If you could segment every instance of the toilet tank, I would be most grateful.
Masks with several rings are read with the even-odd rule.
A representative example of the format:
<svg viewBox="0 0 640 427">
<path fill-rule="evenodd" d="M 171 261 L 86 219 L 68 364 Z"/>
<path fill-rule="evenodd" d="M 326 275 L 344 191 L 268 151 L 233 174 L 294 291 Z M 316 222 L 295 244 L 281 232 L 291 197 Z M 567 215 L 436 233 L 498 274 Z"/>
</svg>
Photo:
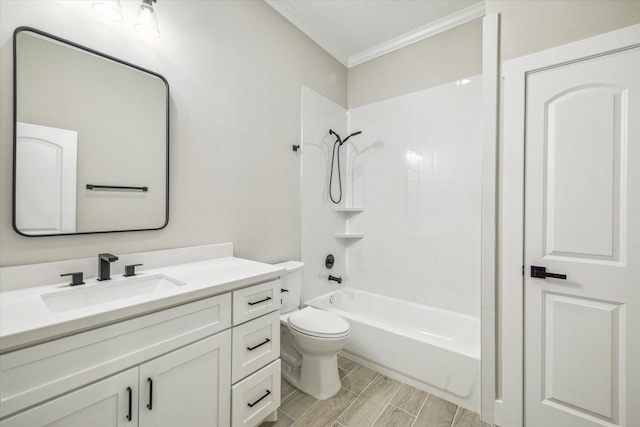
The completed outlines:
<svg viewBox="0 0 640 427">
<path fill-rule="evenodd" d="M 285 313 L 298 308 L 301 302 L 301 296 L 302 276 L 304 264 L 303 262 L 295 261 L 287 261 L 287 262 L 276 264 L 276 266 L 287 269 L 287 274 L 282 276 L 282 287 L 283 291 L 281 295 L 282 302 L 281 307 L 281 312 Z"/>
</svg>

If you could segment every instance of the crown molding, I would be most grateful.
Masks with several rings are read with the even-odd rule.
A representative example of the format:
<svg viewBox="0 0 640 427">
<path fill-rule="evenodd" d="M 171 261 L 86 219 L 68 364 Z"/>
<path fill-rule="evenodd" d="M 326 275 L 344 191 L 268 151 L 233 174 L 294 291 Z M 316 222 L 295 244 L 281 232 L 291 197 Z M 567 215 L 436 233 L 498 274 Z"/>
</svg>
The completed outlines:
<svg viewBox="0 0 640 427">
<path fill-rule="evenodd" d="M 346 67 L 350 68 L 415 43 L 476 19 L 483 17 L 485 14 L 485 2 L 482 1 L 478 3 L 453 14 L 386 42 L 360 52 L 350 56 Z"/>
<path fill-rule="evenodd" d="M 355 66 L 402 48 L 481 17 L 485 16 L 485 1 L 483 0 L 465 9 L 386 42 L 349 56 L 332 43 L 322 32 L 296 10 L 291 4 L 293 0 L 263 0 L 288 20 L 347 68 Z"/>
<path fill-rule="evenodd" d="M 267 3 L 309 37 L 317 44 L 345 66 L 348 67 L 349 57 L 333 44 L 330 40 L 325 37 L 323 33 L 304 17 L 291 5 L 289 0 L 263 0 Z"/>
</svg>

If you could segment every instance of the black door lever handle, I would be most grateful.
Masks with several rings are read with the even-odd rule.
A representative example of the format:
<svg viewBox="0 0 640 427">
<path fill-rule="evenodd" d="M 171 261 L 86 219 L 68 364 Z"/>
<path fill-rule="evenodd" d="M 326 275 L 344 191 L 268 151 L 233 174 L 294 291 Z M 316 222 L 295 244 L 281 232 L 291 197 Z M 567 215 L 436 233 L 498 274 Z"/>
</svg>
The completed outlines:
<svg viewBox="0 0 640 427">
<path fill-rule="evenodd" d="M 557 279 L 566 280 L 567 276 L 563 274 L 558 274 L 554 273 L 546 272 L 546 267 L 536 266 L 531 265 L 531 277 L 534 278 L 539 278 L 544 279 L 548 277 Z"/>
</svg>

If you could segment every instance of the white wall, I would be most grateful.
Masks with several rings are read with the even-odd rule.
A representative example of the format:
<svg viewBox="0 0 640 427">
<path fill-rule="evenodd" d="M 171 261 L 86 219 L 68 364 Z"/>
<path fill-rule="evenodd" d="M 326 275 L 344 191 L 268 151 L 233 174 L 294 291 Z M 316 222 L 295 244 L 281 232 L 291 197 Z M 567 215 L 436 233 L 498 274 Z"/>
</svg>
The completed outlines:
<svg viewBox="0 0 640 427">
<path fill-rule="evenodd" d="M 640 22 L 640 0 L 592 0 L 586 1 L 564 0 L 543 1 L 537 0 L 486 0 L 486 14 L 499 13 L 501 17 L 500 40 L 500 58 L 502 62 L 525 55 L 614 30 Z"/>
<path fill-rule="evenodd" d="M 348 69 L 348 96 L 349 108 L 353 108 L 435 86 L 472 75 L 480 74 L 482 69 L 482 18 L 469 22 L 352 68 Z"/>
<path fill-rule="evenodd" d="M 346 280 L 345 242 L 336 239 L 333 234 L 344 232 L 345 216 L 334 211 L 335 206 L 329 196 L 329 181 L 332 151 L 335 138 L 329 134 L 330 128 L 345 138 L 347 128 L 346 109 L 306 87 L 302 87 L 302 139 L 301 156 L 302 160 L 301 173 L 301 260 L 306 263 L 303 275 L 302 302 L 328 292 L 340 286 L 334 281 L 328 281 L 328 275 L 341 276 Z M 345 173 L 347 156 L 346 147 L 342 146 L 342 167 L 343 191 L 346 196 L 346 180 Z M 335 264 L 332 270 L 325 269 L 325 259 L 328 254 L 334 255 Z M 334 167 L 334 200 L 337 196 L 337 162 Z"/>
<path fill-rule="evenodd" d="M 150 41 L 140 38 L 132 28 L 137 1 L 122 1 L 125 21 L 106 23 L 92 11 L 91 1 L 0 1 L 0 266 L 6 266 L 94 256 L 100 252 L 127 253 L 232 241 L 238 256 L 271 262 L 298 258 L 300 253 L 299 158 L 290 149 L 300 141 L 300 85 L 304 84 L 341 105 L 346 105 L 346 69 L 263 1 L 181 0 L 161 0 L 157 5 L 161 38 Z M 168 227 L 159 231 L 37 238 L 20 237 L 11 227 L 12 169 L 12 41 L 14 28 L 31 26 L 130 62 L 161 74 L 170 82 L 171 129 L 170 218 Z"/>
<path fill-rule="evenodd" d="M 364 207 L 364 212 L 353 216 L 350 222 L 350 229 L 364 234 L 364 238 L 349 246 L 347 256 L 349 260 L 349 286 L 389 296 L 478 316 L 480 312 L 480 274 L 481 126 L 482 81 L 479 75 L 463 81 L 453 82 L 349 110 L 349 128 L 350 132 L 362 130 L 363 134 L 349 141 L 349 167 L 353 206 Z"/>
</svg>

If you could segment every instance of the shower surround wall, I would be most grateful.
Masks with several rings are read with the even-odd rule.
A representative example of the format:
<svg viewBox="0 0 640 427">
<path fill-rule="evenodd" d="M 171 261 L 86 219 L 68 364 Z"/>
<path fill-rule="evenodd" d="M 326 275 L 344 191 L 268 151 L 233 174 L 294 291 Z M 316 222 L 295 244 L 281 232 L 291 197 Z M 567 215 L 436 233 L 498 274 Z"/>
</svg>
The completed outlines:
<svg viewBox="0 0 640 427">
<path fill-rule="evenodd" d="M 302 90 L 302 137 L 300 154 L 301 158 L 301 260 L 306 263 L 303 275 L 302 301 L 306 301 L 333 290 L 338 286 L 335 282 L 328 281 L 328 274 L 345 277 L 346 273 L 345 250 L 344 243 L 334 238 L 334 234 L 344 230 L 344 218 L 334 211 L 334 206 L 329 197 L 329 180 L 332 151 L 335 137 L 329 135 L 329 128 L 341 135 L 345 135 L 347 130 L 346 109 L 303 85 Z M 335 255 L 335 265 L 330 271 L 324 266 L 327 254 Z M 343 179 L 343 192 L 345 184 L 346 160 L 340 166 Z M 345 146 L 343 146 L 343 159 L 347 160 Z M 334 176 L 337 172 L 337 165 L 335 165 Z"/>
<path fill-rule="evenodd" d="M 364 208 L 364 212 L 349 218 L 349 231 L 364 234 L 365 238 L 347 247 L 349 287 L 475 316 L 480 316 L 481 208 L 481 125 L 482 85 L 481 76 L 475 76 L 379 102 L 351 109 L 348 116 L 349 131 L 363 130 L 363 134 L 348 142 L 348 204 Z"/>
<path fill-rule="evenodd" d="M 364 130 L 363 134 L 349 142 L 348 195 L 351 205 L 364 208 L 364 213 L 350 217 L 349 229 L 362 233 L 365 237 L 348 248 L 349 286 L 379 294 L 476 316 L 480 316 L 480 211 L 482 79 L 476 76 L 349 110 L 349 131 Z"/>
<path fill-rule="evenodd" d="M 301 252 L 305 267 L 302 297 L 305 301 L 342 286 L 327 280 L 328 273 L 344 277 L 343 285 L 395 298 L 475 316 L 480 316 L 481 192 L 481 125 L 482 81 L 479 75 L 348 110 L 303 86 L 302 97 Z M 337 212 L 328 196 L 329 174 L 334 137 L 329 136 L 329 128 L 343 135 L 357 131 L 364 132 L 350 139 L 341 149 L 344 197 L 341 206 L 364 208 L 360 213 Z M 364 238 L 357 240 L 336 239 L 333 235 L 345 232 L 363 234 Z M 324 268 L 324 259 L 329 252 L 336 256 L 336 265 L 332 271 Z"/>
</svg>

